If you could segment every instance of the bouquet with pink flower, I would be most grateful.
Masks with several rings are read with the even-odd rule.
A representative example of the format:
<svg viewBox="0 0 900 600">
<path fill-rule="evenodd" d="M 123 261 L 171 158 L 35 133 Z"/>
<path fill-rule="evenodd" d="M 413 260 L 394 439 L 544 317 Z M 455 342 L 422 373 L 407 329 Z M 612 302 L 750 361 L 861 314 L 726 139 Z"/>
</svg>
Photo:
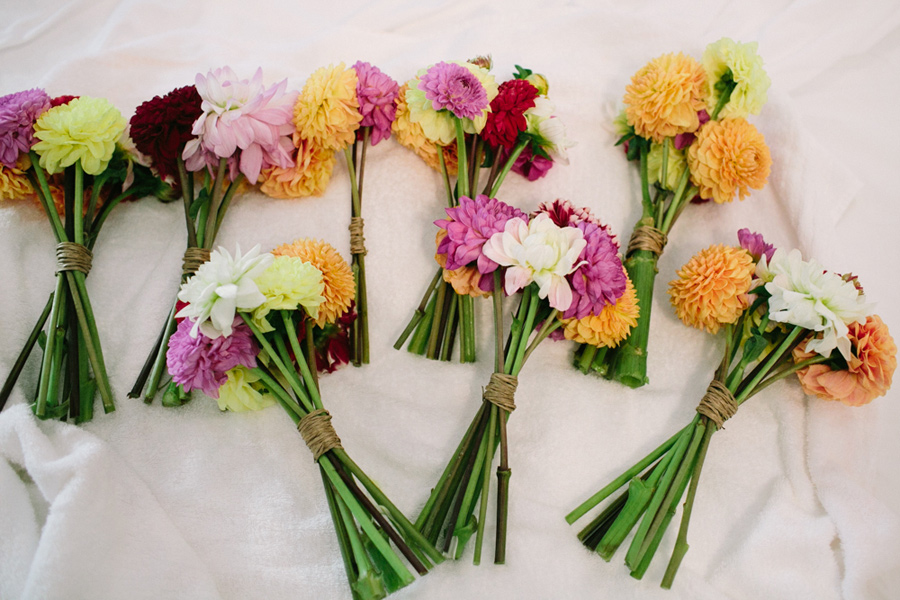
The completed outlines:
<svg viewBox="0 0 900 600">
<path fill-rule="evenodd" d="M 743 201 L 751 189 L 764 188 L 770 170 L 771 158 L 763 136 L 745 119 L 750 113 L 758 114 L 765 103 L 769 81 L 755 43 L 741 44 L 724 38 L 706 47 L 701 63 L 681 53 L 663 55 L 649 62 L 634 75 L 624 97 L 626 108 L 617 121 L 620 137 L 617 144 L 624 144 L 628 159 L 639 161 L 642 196 L 642 215 L 634 229 L 627 249 L 625 265 L 633 281 L 643 310 L 634 332 L 619 349 L 606 352 L 583 346 L 576 354 L 576 364 L 585 372 L 593 371 L 632 387 L 638 387 L 647 383 L 646 367 L 651 305 L 657 262 L 675 222 L 690 202 L 712 200 L 719 204 L 730 202 L 737 196 Z"/>
<path fill-rule="evenodd" d="M 319 466 L 353 597 L 365 600 L 379 599 L 415 580 L 408 564 L 421 575 L 444 559 L 344 450 L 324 407 L 316 372 L 315 330 L 336 323 L 351 305 L 355 287 L 351 269 L 330 244 L 314 240 L 300 240 L 278 247 L 271 253 L 260 253 L 258 246 L 243 255 L 239 248 L 234 256 L 220 248 L 183 285 L 177 297 L 184 303 L 176 316 L 180 323 L 168 342 L 167 363 L 175 385 L 186 392 L 196 388 L 217 400 L 221 410 L 237 412 L 262 409 L 277 403 L 288 413 Z"/>
<path fill-rule="evenodd" d="M 140 198 L 152 193 L 169 200 L 171 191 L 138 162 L 126 132 L 126 123 L 119 111 L 104 98 L 65 97 L 52 100 L 43 90 L 33 89 L 0 97 L 0 200 L 34 199 L 44 208 L 57 242 L 56 286 L 0 391 L 0 410 L 4 406 L 34 345 L 39 343 L 43 350 L 38 389 L 33 408 L 38 418 L 59 418 L 82 422 L 92 419 L 95 395 L 99 392 L 106 413 L 115 409 L 91 302 L 85 284 L 99 232 L 113 208 L 128 197 Z"/>
<path fill-rule="evenodd" d="M 618 246 L 612 234 L 586 209 L 579 209 L 564 201 L 543 204 L 530 216 L 483 194 L 473 200 L 461 196 L 459 208 L 448 209 L 448 215 L 467 214 L 465 219 L 442 220 L 435 223 L 447 233 L 439 249 L 449 265 L 462 264 L 458 269 L 470 269 L 475 286 L 480 278 L 491 279 L 496 349 L 494 369 L 475 417 L 415 523 L 430 542 L 437 543 L 443 533 L 443 550 L 448 553 L 456 539 L 455 557 L 460 557 L 469 538 L 475 534 L 474 563 L 479 564 L 487 513 L 491 467 L 499 444 L 495 563 L 505 563 L 507 506 L 510 474 L 506 422 L 515 407 L 514 395 L 522 367 L 540 342 L 562 328 L 567 338 L 603 346 L 616 343 L 626 336 L 636 317 L 636 306 L 618 252 Z M 522 292 L 510 325 L 508 337 L 504 336 L 503 296 Z"/>
<path fill-rule="evenodd" d="M 514 79 L 498 85 L 490 73 L 491 59 L 481 57 L 468 62 L 442 62 L 423 70 L 405 85 L 398 101 L 394 132 L 399 142 L 413 149 L 442 173 L 447 195 L 449 220 L 457 222 L 438 233 L 438 270 L 410 321 L 394 346 L 399 350 L 409 338 L 409 351 L 434 359 L 449 360 L 458 333 L 460 338 L 460 362 L 475 361 L 474 298 L 490 295 L 493 283 L 489 272 L 473 279 L 471 270 L 460 269 L 483 244 L 512 214 L 493 214 L 498 205 L 481 207 L 480 212 L 473 212 L 473 197 L 495 198 L 509 170 L 515 170 L 533 180 L 548 170 L 552 157 L 567 163 L 566 148 L 570 145 L 560 120 L 552 115 L 554 108 L 546 97 L 547 89 L 546 78 L 519 67 Z M 487 171 L 480 197 L 477 192 L 482 183 L 481 170 Z M 464 229 L 471 238 L 464 240 L 457 237 Z M 450 178 L 454 171 L 457 177 L 454 186 Z M 451 243 L 454 249 L 451 254 L 446 251 Z M 534 167 L 535 161 L 543 161 L 539 167 Z"/>
<path fill-rule="evenodd" d="M 208 257 L 231 201 L 244 182 L 256 184 L 264 170 L 277 167 L 288 168 L 294 165 L 291 117 L 297 92 L 287 91 L 287 80 L 267 88 L 263 83 L 262 69 L 258 69 L 251 79 L 241 79 L 229 66 L 196 76 L 195 85 L 180 87 L 161 97 L 157 96 L 139 106 L 131 120 L 131 130 L 137 148 L 150 158 L 151 164 L 161 178 L 171 181 L 181 191 L 187 232 L 187 246 L 183 261 L 182 282 L 191 276 Z M 135 398 L 144 393 L 146 402 L 151 402 L 157 393 L 166 368 L 166 349 L 168 340 L 176 328 L 174 304 L 129 396 Z M 173 386 L 164 396 L 164 402 L 182 404 L 190 399 L 187 395 L 177 396 Z M 195 174 L 202 174 L 202 182 L 197 190 Z"/>
<path fill-rule="evenodd" d="M 679 533 L 661 586 L 669 588 L 688 549 L 687 533 L 702 468 L 712 437 L 745 401 L 775 382 L 797 373 L 805 391 L 829 400 L 838 400 L 852 406 L 862 405 L 887 392 L 896 368 L 896 347 L 885 324 L 875 315 L 855 277 L 829 272 L 814 260 L 803 260 L 799 251 L 776 250 L 759 236 L 744 229 L 739 232 L 740 247 L 714 245 L 698 253 L 678 273 L 678 278 L 670 283 L 669 294 L 677 315 L 685 324 L 715 333 L 724 328 L 725 346 L 723 358 L 691 422 L 669 439 L 565 517 L 571 525 L 624 485 L 628 487 L 579 533 L 579 540 L 608 561 L 635 527 L 636 531 L 624 560 L 635 578 L 643 577 L 680 502 L 687 491 Z"/>
</svg>

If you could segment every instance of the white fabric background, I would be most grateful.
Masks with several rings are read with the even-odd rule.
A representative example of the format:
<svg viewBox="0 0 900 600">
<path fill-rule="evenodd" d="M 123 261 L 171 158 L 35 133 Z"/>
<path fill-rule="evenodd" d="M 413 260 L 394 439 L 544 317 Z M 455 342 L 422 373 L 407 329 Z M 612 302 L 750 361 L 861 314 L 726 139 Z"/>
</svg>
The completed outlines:
<svg viewBox="0 0 900 600">
<path fill-rule="evenodd" d="M 680 325 L 667 305 L 664 285 L 695 251 L 712 243 L 732 243 L 740 226 L 762 232 L 779 247 L 799 246 L 832 269 L 857 273 L 885 321 L 900 335 L 895 242 L 900 219 L 896 190 L 900 51 L 900 9 L 892 1 L 853 3 L 832 0 L 740 2 L 410 2 L 402 0 L 332 3 L 198 1 L 185 3 L 97 0 L 50 2 L 5 0 L 0 29 L 0 95 L 40 85 L 50 93 L 107 96 L 128 118 L 140 101 L 192 82 L 195 73 L 226 64 L 248 77 L 261 65 L 269 84 L 286 77 L 297 90 L 314 69 L 332 62 L 368 60 L 402 82 L 428 63 L 492 52 L 499 81 L 518 63 L 543 73 L 572 138 L 571 162 L 535 184 L 511 175 L 500 197 L 526 210 L 558 196 L 593 208 L 624 238 L 639 212 L 636 170 L 614 148 L 610 122 L 631 74 L 653 56 L 680 50 L 699 57 L 705 45 L 723 36 L 757 42 L 772 80 L 770 102 L 755 121 L 772 149 L 774 162 L 769 187 L 740 204 L 693 207 L 684 214 L 660 263 L 650 346 L 650 385 L 633 391 L 570 369 L 570 344 L 544 344 L 524 371 L 510 430 L 512 471 L 508 565 L 447 563 L 395 596 L 404 599 L 482 598 L 859 599 L 895 597 L 900 580 L 900 482 L 895 465 L 900 409 L 896 390 L 861 410 L 805 398 L 795 381 L 774 386 L 748 404 L 713 442 L 695 507 L 688 552 L 672 592 L 657 588 L 676 532 L 673 525 L 643 582 L 629 578 L 621 552 L 608 565 L 580 545 L 562 516 L 690 419 L 721 352 L 720 340 Z M 185 238 L 181 208 L 148 199 L 117 208 L 104 229 L 89 282 L 118 408 L 82 427 L 35 421 L 24 402 L 37 380 L 38 360 L 30 361 L 8 408 L 0 416 L 0 598 L 348 598 L 349 594 L 319 475 L 289 420 L 277 407 L 249 415 L 223 414 L 203 396 L 177 411 L 125 398 L 174 294 Z M 390 349 L 432 273 L 433 226 L 443 204 L 438 176 L 392 140 L 370 151 L 365 188 L 373 364 L 341 370 L 323 381 L 324 398 L 347 450 L 413 519 L 473 415 L 491 368 L 488 309 L 480 306 L 480 364 L 438 364 Z M 30 205 L 0 205 L 0 378 L 4 378 L 53 284 L 53 239 L 44 214 Z M 304 235 L 325 238 L 348 255 L 349 185 L 340 163 L 325 197 L 283 202 L 252 193 L 236 199 L 218 240 L 225 246 L 262 244 L 265 249 Z"/>
</svg>

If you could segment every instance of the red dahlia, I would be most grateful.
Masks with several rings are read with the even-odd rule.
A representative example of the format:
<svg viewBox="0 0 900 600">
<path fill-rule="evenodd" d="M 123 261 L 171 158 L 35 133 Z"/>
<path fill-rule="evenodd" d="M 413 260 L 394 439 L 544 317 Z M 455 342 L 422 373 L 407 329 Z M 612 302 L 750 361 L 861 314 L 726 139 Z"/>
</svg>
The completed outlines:
<svg viewBox="0 0 900 600">
<path fill-rule="evenodd" d="M 537 88 L 524 79 L 515 79 L 502 83 L 499 87 L 498 94 L 490 104 L 491 111 L 488 115 L 487 121 L 482 133 L 483 138 L 493 147 L 513 148 L 519 132 L 526 131 L 527 123 L 524 114 L 526 110 L 534 107 L 538 92 Z"/>
<path fill-rule="evenodd" d="M 131 120 L 131 136 L 138 150 L 150 158 L 160 177 L 164 179 L 171 175 L 177 181 L 177 158 L 181 153 L 185 144 L 194 137 L 191 131 L 193 124 L 201 115 L 201 97 L 194 86 L 185 86 L 176 89 L 162 97 L 157 96 L 138 106 Z"/>
</svg>

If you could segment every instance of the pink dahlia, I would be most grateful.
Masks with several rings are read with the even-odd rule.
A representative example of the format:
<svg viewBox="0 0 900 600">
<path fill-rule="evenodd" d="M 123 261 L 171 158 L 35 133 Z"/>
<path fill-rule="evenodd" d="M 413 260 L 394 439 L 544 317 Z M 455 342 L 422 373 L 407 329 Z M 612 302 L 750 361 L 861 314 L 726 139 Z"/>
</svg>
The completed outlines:
<svg viewBox="0 0 900 600">
<path fill-rule="evenodd" d="M 463 196 L 459 200 L 459 206 L 445 209 L 449 219 L 436 220 L 434 224 L 447 231 L 447 236 L 438 244 L 437 253 L 447 255 L 446 269 L 451 271 L 476 261 L 479 272 L 489 274 L 496 270 L 499 265 L 484 255 L 483 250 L 484 245 L 493 234 L 504 231 L 506 221 L 518 216 L 527 222 L 528 216 L 518 209 L 495 199 L 482 194 L 473 199 Z"/>
<path fill-rule="evenodd" d="M 418 89 L 424 91 L 427 99 L 431 101 L 434 110 L 447 109 L 459 118 L 476 119 L 489 105 L 487 92 L 481 82 L 471 71 L 464 66 L 452 63 L 440 62 L 431 67 L 421 78 Z"/>
<path fill-rule="evenodd" d="M 230 175 L 233 180 L 239 171 L 252 183 L 256 183 L 261 170 L 275 166 L 286 168 L 294 166 L 292 155 L 294 148 L 291 136 L 294 130 L 292 121 L 294 104 L 298 95 L 296 91 L 286 91 L 287 80 L 267 88 L 262 84 L 262 70 L 258 69 L 251 80 L 240 80 L 231 68 L 226 67 L 209 72 L 206 77 L 198 73 L 195 82 L 196 88 L 202 99 L 201 107 L 202 113 L 193 125 L 192 134 L 198 137 L 187 142 L 183 154 L 188 170 L 197 172 L 205 167 L 215 168 L 221 158 L 229 159 Z"/>
<path fill-rule="evenodd" d="M 372 127 L 370 141 L 373 146 L 385 139 L 390 138 L 392 124 L 396 114 L 396 107 L 394 103 L 399 93 L 399 84 L 376 67 L 366 62 L 357 61 L 352 67 L 356 72 L 358 80 L 357 87 L 357 96 L 359 104 L 359 110 L 363 117 L 359 127 Z"/>
<path fill-rule="evenodd" d="M 739 246 L 749 252 L 753 258 L 754 262 L 759 262 L 761 256 L 766 255 L 767 261 L 771 261 L 775 251 L 775 247 L 771 244 L 766 243 L 762 234 L 751 232 L 748 228 L 743 228 L 738 231 Z"/>
<path fill-rule="evenodd" d="M 529 144 L 519 156 L 512 167 L 512 171 L 525 177 L 530 181 L 534 181 L 545 176 L 554 164 L 553 160 L 540 154 L 534 154 Z M 507 152 L 502 153 L 504 163 L 508 156 Z"/>
<path fill-rule="evenodd" d="M 620 248 L 605 226 L 593 222 L 581 221 L 574 226 L 581 230 L 587 243 L 577 260 L 580 264 L 569 277 L 573 296 L 572 302 L 567 310 L 563 313 L 562 318 L 573 318 L 580 319 L 592 314 L 598 316 L 607 304 L 614 304 L 626 291 L 626 277 L 618 252 Z"/>
<path fill-rule="evenodd" d="M 33 144 L 34 128 L 34 123 L 41 114 L 50 108 L 50 99 L 44 90 L 36 88 L 30 90 L 22 91 L 0 97 L 0 164 L 10 168 L 15 167 L 19 154 L 28 152 Z"/>
<path fill-rule="evenodd" d="M 198 389 L 212 398 L 219 398 L 219 387 L 227 381 L 227 372 L 238 365 L 252 368 L 257 366 L 256 359 L 258 351 L 252 332 L 240 316 L 235 318 L 231 335 L 212 339 L 200 333 L 193 339 L 190 334 L 193 322 L 187 318 L 180 320 L 175 332 L 169 339 L 167 355 L 167 368 L 173 380 L 187 391 Z"/>
<path fill-rule="evenodd" d="M 487 143 L 495 148 L 502 147 L 508 150 L 514 146 L 519 133 L 525 131 L 528 125 L 524 113 L 529 109 L 534 107 L 538 92 L 537 88 L 529 82 L 523 79 L 515 79 L 502 83 L 499 87 L 498 95 L 490 102 L 491 111 L 488 116 L 482 135 Z"/>
</svg>

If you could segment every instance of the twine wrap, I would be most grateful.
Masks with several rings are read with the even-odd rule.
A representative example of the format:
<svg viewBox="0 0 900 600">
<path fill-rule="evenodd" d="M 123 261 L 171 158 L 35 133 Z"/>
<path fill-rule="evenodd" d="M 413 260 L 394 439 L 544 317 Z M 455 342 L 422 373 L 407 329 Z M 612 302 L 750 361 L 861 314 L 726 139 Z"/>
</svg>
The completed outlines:
<svg viewBox="0 0 900 600">
<path fill-rule="evenodd" d="M 202 264 L 206 262 L 210 259 L 211 252 L 209 249 L 194 247 L 188 247 L 185 251 L 183 259 L 183 270 L 182 272 L 184 277 L 190 277 L 194 275 Z"/>
<path fill-rule="evenodd" d="M 68 271 L 78 271 L 87 276 L 91 270 L 92 260 L 92 253 L 89 249 L 82 245 L 74 242 L 62 242 L 56 245 L 57 273 Z"/>
<path fill-rule="evenodd" d="M 700 414 L 706 417 L 716 425 L 717 430 L 722 429 L 724 422 L 730 418 L 736 413 L 739 406 L 730 390 L 720 381 L 714 379 L 710 384 L 705 395 L 700 402 L 696 410 Z"/>
<path fill-rule="evenodd" d="M 667 242 L 667 238 L 666 234 L 652 226 L 641 226 L 634 230 L 630 239 L 627 250 L 626 257 L 638 250 L 643 250 L 651 252 L 658 257 L 662 254 L 664 248 Z"/>
<path fill-rule="evenodd" d="M 490 380 L 487 386 L 483 391 L 483 400 L 492 403 L 502 410 L 510 413 L 515 410 L 514 396 L 517 386 L 517 377 L 515 376 L 495 372 L 491 374 Z"/>
<path fill-rule="evenodd" d="M 363 233 L 364 225 L 364 221 L 362 217 L 352 217 L 349 227 L 350 233 L 350 250 L 351 254 L 362 255 L 366 255 L 367 251 L 364 243 L 365 239 Z"/>
<path fill-rule="evenodd" d="M 298 431 L 313 455 L 314 461 L 318 461 L 323 454 L 335 448 L 342 448 L 340 439 L 330 422 L 332 418 L 328 411 L 323 408 L 312 412 L 302 417 L 297 426 Z"/>
</svg>

